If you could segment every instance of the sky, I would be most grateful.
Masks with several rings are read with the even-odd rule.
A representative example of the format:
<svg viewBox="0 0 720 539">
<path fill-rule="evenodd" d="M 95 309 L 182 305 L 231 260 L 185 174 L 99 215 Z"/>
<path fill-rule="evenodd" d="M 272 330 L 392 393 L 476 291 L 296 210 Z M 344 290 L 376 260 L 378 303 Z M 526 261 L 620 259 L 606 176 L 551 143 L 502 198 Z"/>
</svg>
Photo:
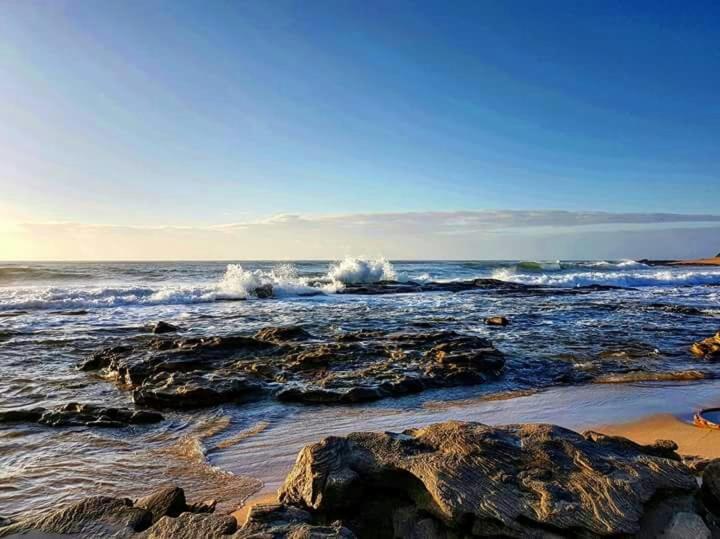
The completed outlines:
<svg viewBox="0 0 720 539">
<path fill-rule="evenodd" d="M 281 259 L 379 255 L 391 258 L 617 258 L 708 256 L 720 250 L 720 99 L 720 4 L 716 2 L 514 1 L 293 1 L 4 0 L 0 10 L 0 259 Z"/>
</svg>

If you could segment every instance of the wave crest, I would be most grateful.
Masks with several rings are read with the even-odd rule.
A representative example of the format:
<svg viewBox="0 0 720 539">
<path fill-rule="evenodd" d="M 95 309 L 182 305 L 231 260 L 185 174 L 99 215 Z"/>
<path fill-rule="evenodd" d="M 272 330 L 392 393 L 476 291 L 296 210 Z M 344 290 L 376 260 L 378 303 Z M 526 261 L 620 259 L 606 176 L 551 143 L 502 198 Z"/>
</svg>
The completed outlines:
<svg viewBox="0 0 720 539">
<path fill-rule="evenodd" d="M 403 280 L 402 276 L 398 275 L 391 263 L 383 258 L 372 259 L 347 257 L 343 260 L 331 265 L 328 273 L 328 277 L 331 282 L 340 283 L 344 285 L 353 284 L 364 284 L 382 281 L 388 281 Z"/>
</svg>

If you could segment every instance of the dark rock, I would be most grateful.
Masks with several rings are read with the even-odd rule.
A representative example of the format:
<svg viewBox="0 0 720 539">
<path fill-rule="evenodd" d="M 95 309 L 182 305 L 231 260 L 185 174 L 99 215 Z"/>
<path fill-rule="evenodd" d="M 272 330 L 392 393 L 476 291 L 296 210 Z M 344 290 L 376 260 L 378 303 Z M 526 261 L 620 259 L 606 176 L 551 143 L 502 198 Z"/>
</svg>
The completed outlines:
<svg viewBox="0 0 720 539">
<path fill-rule="evenodd" d="M 691 345 L 690 350 L 695 356 L 708 360 L 720 360 L 720 330 L 715 335 L 695 343 Z"/>
<path fill-rule="evenodd" d="M 704 504 L 713 512 L 720 516 L 720 459 L 712 459 L 705 467 L 702 474 L 702 486 L 701 493 Z"/>
<path fill-rule="evenodd" d="M 183 489 L 176 487 L 170 486 L 161 489 L 147 496 L 140 498 L 135 501 L 134 506 L 149 511 L 152 515 L 152 522 L 155 523 L 164 516 L 175 517 L 188 510 Z"/>
<path fill-rule="evenodd" d="M 361 537 L 412 537 L 406 530 L 423 530 L 431 538 L 469 535 L 520 537 L 576 536 L 587 537 L 639 533 L 647 502 L 669 496 L 692 495 L 698 490 L 695 478 L 681 462 L 651 454 L 643 447 L 610 436 L 598 440 L 552 425 L 515 425 L 492 427 L 475 423 L 449 422 L 398 433 L 356 433 L 343 438 L 333 436 L 303 449 L 280 491 L 280 502 L 304 508 L 325 521 L 340 520 Z"/>
<path fill-rule="evenodd" d="M 701 517 L 697 513 L 683 512 L 676 512 L 668 526 L 661 535 L 664 539 L 710 539 L 711 533 Z"/>
<path fill-rule="evenodd" d="M 246 522 L 234 537 L 238 539 L 284 538 L 293 539 L 352 539 L 356 536 L 349 530 L 338 523 L 327 525 L 313 525 L 310 513 L 299 508 L 274 504 L 258 504 L 251 508 Z"/>
<path fill-rule="evenodd" d="M 503 316 L 493 316 L 485 319 L 485 324 L 495 326 L 506 326 L 509 324 L 509 320 Z"/>
<path fill-rule="evenodd" d="M 163 321 L 159 321 L 152 326 L 151 330 L 153 334 L 162 334 L 175 332 L 179 330 L 179 327 Z"/>
<path fill-rule="evenodd" d="M 261 341 L 273 342 L 274 343 L 289 341 L 301 341 L 314 338 L 313 336 L 300 326 L 287 326 L 285 327 L 269 327 L 261 329 L 255 334 L 254 338 Z"/>
<path fill-rule="evenodd" d="M 30 422 L 31 423 L 39 421 L 46 409 L 44 408 L 35 408 L 31 409 L 24 409 L 14 410 L 0 411 L 0 423 Z"/>
<path fill-rule="evenodd" d="M 133 391 L 133 400 L 136 404 L 158 408 L 170 408 L 183 409 L 203 407 L 228 402 L 242 402 L 253 400 L 263 393 L 263 389 L 261 385 L 248 377 L 237 375 L 233 377 L 227 377 L 213 373 L 202 373 L 198 372 L 184 373 L 166 373 L 162 372 L 144 381 L 141 387 Z"/>
<path fill-rule="evenodd" d="M 0 412 L 0 422 L 27 422 L 38 423 L 54 427 L 67 427 L 78 426 L 118 428 L 136 424 L 156 423 L 163 420 L 163 416 L 156 412 L 106 407 L 90 404 L 69 403 L 52 409 L 38 408 L 27 410 L 16 410 Z"/>
<path fill-rule="evenodd" d="M 582 436 L 596 443 L 602 445 L 608 445 L 614 447 L 623 447 L 634 452 L 644 453 L 658 457 L 665 458 L 677 461 L 683 461 L 677 451 L 678 447 L 677 443 L 671 440 L 657 440 L 652 444 L 642 445 L 620 436 L 616 436 L 608 435 L 593 431 L 585 431 Z"/>
<path fill-rule="evenodd" d="M 254 293 L 255 291 L 255 296 L 259 299 L 267 299 L 273 297 L 273 290 L 272 285 L 266 284 L 255 288 Z"/>
<path fill-rule="evenodd" d="M 55 535 L 70 535 L 83 538 L 110 537 L 124 538 L 131 537 L 137 532 L 143 531 L 152 524 L 152 514 L 148 511 L 133 506 L 130 500 L 99 496 L 86 499 L 43 515 L 33 516 L 22 520 L 0 529 L 0 537 L 11 536 L 15 534 L 40 537 L 44 534 Z"/>
<path fill-rule="evenodd" d="M 360 331 L 322 339 L 314 337 L 300 326 L 264 328 L 252 336 L 236 336 L 174 339 L 156 338 L 137 341 L 134 345 L 109 347 L 95 353 L 79 368 L 97 371 L 101 377 L 118 383 L 121 388 L 131 390 L 136 404 L 159 408 L 190 408 L 260 399 L 271 393 L 279 399 L 311 403 L 353 403 L 404 395 L 430 388 L 477 384 L 501 373 L 504 365 L 503 355 L 487 340 L 480 337 L 448 331 L 417 333 L 390 333 L 378 331 Z"/>
<path fill-rule="evenodd" d="M 196 539 L 201 538 L 205 539 L 226 538 L 237 530 L 237 521 L 231 516 L 222 516 L 210 514 L 197 514 L 186 512 L 175 518 L 167 516 L 163 517 L 146 532 L 145 539 Z"/>
</svg>

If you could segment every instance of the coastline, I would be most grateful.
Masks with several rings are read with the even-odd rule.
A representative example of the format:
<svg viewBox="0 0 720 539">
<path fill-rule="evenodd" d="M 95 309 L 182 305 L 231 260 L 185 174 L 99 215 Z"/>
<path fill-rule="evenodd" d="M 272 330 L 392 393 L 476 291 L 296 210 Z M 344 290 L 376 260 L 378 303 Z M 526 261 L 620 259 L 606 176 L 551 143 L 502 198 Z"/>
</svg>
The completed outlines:
<svg viewBox="0 0 720 539">
<path fill-rule="evenodd" d="M 711 258 L 697 259 L 669 260 L 655 260 L 645 259 L 639 260 L 639 262 L 649 266 L 720 266 L 720 257 L 709 257 Z"/>
</svg>

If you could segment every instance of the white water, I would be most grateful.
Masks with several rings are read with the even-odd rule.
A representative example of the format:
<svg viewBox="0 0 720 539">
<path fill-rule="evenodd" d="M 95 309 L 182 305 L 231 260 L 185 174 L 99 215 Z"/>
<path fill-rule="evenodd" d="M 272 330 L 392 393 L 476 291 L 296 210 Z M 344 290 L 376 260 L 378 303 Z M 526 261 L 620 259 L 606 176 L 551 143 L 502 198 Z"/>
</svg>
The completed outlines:
<svg viewBox="0 0 720 539">
<path fill-rule="evenodd" d="M 255 298 L 257 288 L 270 288 L 275 298 L 333 294 L 348 285 L 386 280 L 426 282 L 432 280 L 459 280 L 479 278 L 492 278 L 526 284 L 565 287 L 600 284 L 639 288 L 720 286 L 720 268 L 690 267 L 675 268 L 646 266 L 631 260 L 620 261 L 536 262 L 456 262 L 392 263 L 384 259 L 348 258 L 327 265 L 322 263 L 271 264 L 265 263 L 194 266 L 111 265 L 45 266 L 34 268 L 23 266 L 0 267 L 6 278 L 16 279 L 12 284 L 0 285 L 0 312 L 45 309 L 87 309 L 137 306 L 180 305 Z"/>
</svg>

